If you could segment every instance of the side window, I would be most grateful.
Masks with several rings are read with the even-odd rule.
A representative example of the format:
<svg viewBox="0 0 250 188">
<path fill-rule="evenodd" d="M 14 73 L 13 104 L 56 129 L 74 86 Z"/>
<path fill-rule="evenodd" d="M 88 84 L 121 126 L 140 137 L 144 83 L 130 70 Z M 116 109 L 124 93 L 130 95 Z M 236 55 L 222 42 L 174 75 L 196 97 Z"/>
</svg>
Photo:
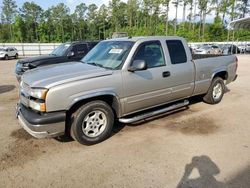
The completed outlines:
<svg viewBox="0 0 250 188">
<path fill-rule="evenodd" d="M 14 49 L 12 48 L 10 48 L 10 51 L 14 51 Z"/>
<path fill-rule="evenodd" d="M 91 42 L 87 45 L 89 45 L 89 48 L 90 50 L 95 47 L 98 43 L 96 42 Z"/>
<path fill-rule="evenodd" d="M 170 40 L 166 41 L 170 57 L 172 64 L 176 64 L 185 63 L 187 62 L 187 59 L 186 52 L 182 43 L 182 41 L 178 40 Z"/>
<path fill-rule="evenodd" d="M 75 52 L 77 56 L 83 55 L 87 53 L 88 51 L 87 45 L 85 44 L 79 44 L 75 46 L 74 49 Z"/>
<path fill-rule="evenodd" d="M 146 42 L 139 46 L 139 48 L 137 51 L 135 57 L 134 55 L 134 60 L 144 60 L 146 63 L 148 68 L 158 67 L 160 66 L 164 66 L 165 64 L 163 52 L 161 45 L 159 41 L 156 41 L 152 42 Z"/>
</svg>

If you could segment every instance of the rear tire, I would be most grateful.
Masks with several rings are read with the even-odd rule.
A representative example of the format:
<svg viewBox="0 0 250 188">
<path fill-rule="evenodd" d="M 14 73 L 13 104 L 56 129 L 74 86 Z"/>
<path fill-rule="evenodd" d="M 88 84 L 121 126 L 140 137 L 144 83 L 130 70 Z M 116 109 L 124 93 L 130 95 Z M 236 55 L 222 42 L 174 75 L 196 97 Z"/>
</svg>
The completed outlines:
<svg viewBox="0 0 250 188">
<path fill-rule="evenodd" d="M 225 92 L 225 86 L 224 81 L 223 79 L 219 77 L 215 77 L 212 81 L 212 82 L 207 93 L 203 98 L 204 102 L 208 103 L 209 104 L 218 104 L 222 99 Z"/>
<path fill-rule="evenodd" d="M 82 106 L 75 111 L 71 116 L 70 121 L 70 134 L 72 138 L 82 144 L 86 145 L 90 145 L 99 143 L 103 141 L 108 138 L 111 134 L 114 122 L 114 114 L 112 109 L 111 108 L 106 102 L 102 101 L 93 101 L 88 103 L 87 103 Z"/>
<path fill-rule="evenodd" d="M 15 59 L 18 59 L 18 54 L 16 54 L 15 57 Z"/>
</svg>

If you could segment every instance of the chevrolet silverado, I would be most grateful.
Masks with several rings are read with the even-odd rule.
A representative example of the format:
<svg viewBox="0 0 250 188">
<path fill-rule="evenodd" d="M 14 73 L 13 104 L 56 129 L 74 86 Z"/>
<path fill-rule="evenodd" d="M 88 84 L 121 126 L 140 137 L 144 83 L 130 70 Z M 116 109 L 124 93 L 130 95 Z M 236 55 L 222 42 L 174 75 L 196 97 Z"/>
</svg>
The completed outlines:
<svg viewBox="0 0 250 188">
<path fill-rule="evenodd" d="M 97 45 L 79 62 L 64 63 L 57 65 L 53 65 L 29 71 L 24 74 L 20 86 L 20 98 L 17 108 L 17 116 L 22 127 L 33 136 L 38 138 L 53 137 L 68 133 L 76 140 L 80 143 L 89 145 L 98 143 L 106 139 L 110 136 L 115 120 L 125 123 L 131 123 L 135 122 L 176 109 L 187 106 L 189 103 L 188 98 L 197 95 L 204 95 L 203 100 L 207 103 L 212 104 L 216 104 L 220 102 L 225 92 L 225 85 L 235 80 L 237 76 L 236 72 L 238 64 L 236 56 L 232 55 L 218 55 L 214 56 L 210 55 L 205 58 L 201 55 L 193 56 L 192 55 L 185 39 L 178 37 L 132 37 L 104 40 Z"/>
</svg>

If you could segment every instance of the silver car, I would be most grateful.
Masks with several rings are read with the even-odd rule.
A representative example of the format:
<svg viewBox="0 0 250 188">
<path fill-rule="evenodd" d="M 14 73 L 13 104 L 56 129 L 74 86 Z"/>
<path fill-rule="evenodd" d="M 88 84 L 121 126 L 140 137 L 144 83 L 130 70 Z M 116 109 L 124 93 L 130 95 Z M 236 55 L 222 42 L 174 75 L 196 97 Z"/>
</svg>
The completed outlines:
<svg viewBox="0 0 250 188">
<path fill-rule="evenodd" d="M 216 45 L 205 45 L 201 46 L 200 48 L 198 48 L 195 50 L 194 51 L 195 54 L 222 54 L 222 49 L 221 49 Z"/>
</svg>

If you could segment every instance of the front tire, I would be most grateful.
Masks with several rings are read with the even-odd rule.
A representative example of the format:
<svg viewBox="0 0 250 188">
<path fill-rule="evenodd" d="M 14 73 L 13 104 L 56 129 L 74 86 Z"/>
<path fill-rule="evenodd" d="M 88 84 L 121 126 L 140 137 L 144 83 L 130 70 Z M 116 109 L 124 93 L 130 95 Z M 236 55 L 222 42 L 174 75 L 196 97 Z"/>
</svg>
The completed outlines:
<svg viewBox="0 0 250 188">
<path fill-rule="evenodd" d="M 7 60 L 9 59 L 8 55 L 5 55 L 4 59 Z"/>
<path fill-rule="evenodd" d="M 225 92 L 225 87 L 224 80 L 222 78 L 218 77 L 217 77 L 213 79 L 211 84 L 207 93 L 203 98 L 204 102 L 208 103 L 209 104 L 218 104 L 222 99 Z"/>
<path fill-rule="evenodd" d="M 109 105 L 106 102 L 102 101 L 94 101 L 87 103 L 82 106 L 75 111 L 71 116 L 70 126 L 70 134 L 72 138 L 82 144 L 89 145 L 96 144 L 101 142 L 108 138 L 111 134 L 114 122 L 114 115 L 113 111 Z"/>
<path fill-rule="evenodd" d="M 15 59 L 18 59 L 18 54 L 16 54 L 15 57 Z"/>
</svg>

